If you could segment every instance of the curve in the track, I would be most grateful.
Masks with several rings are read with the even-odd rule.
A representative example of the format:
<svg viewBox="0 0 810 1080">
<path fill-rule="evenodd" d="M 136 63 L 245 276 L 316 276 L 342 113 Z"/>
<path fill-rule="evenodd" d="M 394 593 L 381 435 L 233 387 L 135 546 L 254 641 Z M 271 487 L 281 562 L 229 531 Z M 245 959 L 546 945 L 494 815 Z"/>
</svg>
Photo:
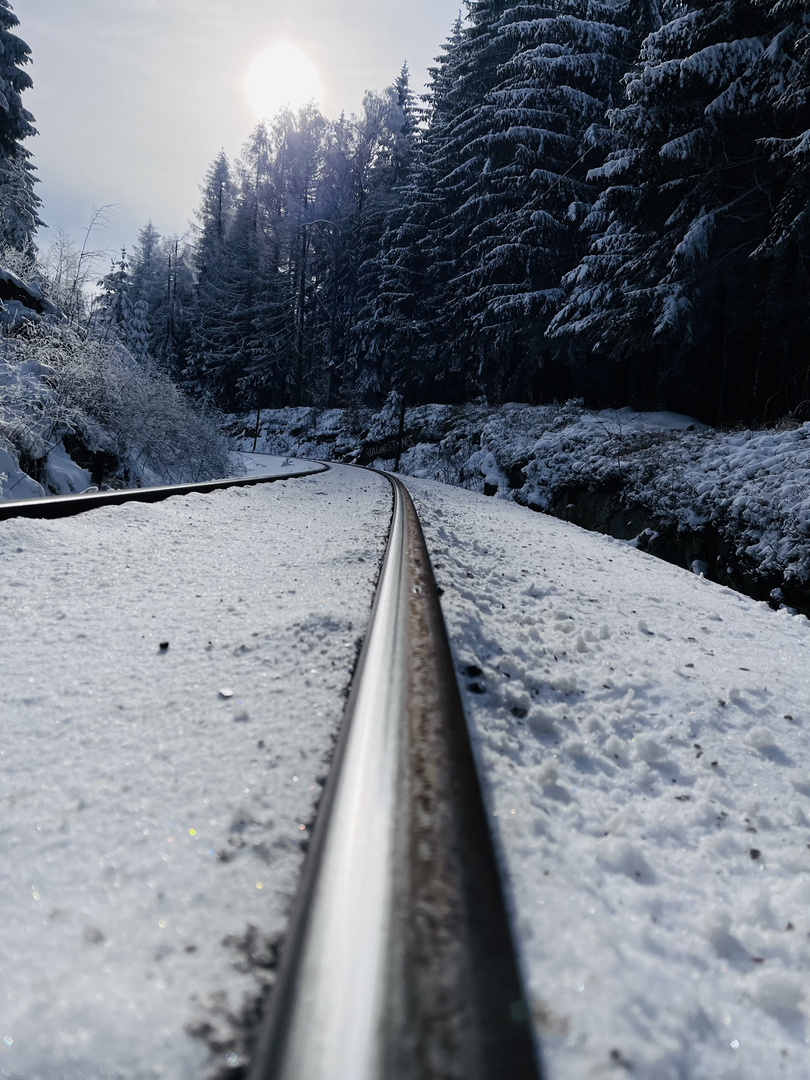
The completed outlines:
<svg viewBox="0 0 810 1080">
<path fill-rule="evenodd" d="M 0 521 L 18 517 L 44 519 L 55 519 L 77 515 L 99 507 L 120 505 L 129 502 L 156 503 L 175 496 L 188 495 L 194 493 L 208 493 L 234 487 L 242 487 L 304 477 L 328 471 L 329 464 L 315 462 L 317 467 L 280 473 L 223 479 L 186 484 L 124 489 L 11 501 L 0 501 Z"/>
</svg>

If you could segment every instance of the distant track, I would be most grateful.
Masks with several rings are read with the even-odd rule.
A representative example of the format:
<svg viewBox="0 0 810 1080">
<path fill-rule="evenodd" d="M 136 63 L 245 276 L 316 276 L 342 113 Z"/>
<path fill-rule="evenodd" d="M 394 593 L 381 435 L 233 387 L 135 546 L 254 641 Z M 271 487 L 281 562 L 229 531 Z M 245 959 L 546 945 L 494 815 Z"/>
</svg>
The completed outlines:
<svg viewBox="0 0 810 1080">
<path fill-rule="evenodd" d="M 540 1073 L 494 851 L 432 570 L 416 511 L 402 483 L 388 475 L 394 490 L 394 508 L 387 551 L 334 762 L 325 790 L 263 1032 L 249 1072 L 250 1080 L 534 1080 Z"/>
<path fill-rule="evenodd" d="M 188 484 L 126 489 L 10 501 L 0 501 L 0 521 L 17 517 L 47 519 L 57 519 L 76 515 L 105 506 L 115 506 L 130 502 L 156 503 L 172 497 L 198 493 L 206 493 L 234 487 L 243 487 L 318 474 L 329 470 L 329 464 L 317 463 L 319 468 L 293 471 L 283 473 L 217 480 Z"/>
</svg>

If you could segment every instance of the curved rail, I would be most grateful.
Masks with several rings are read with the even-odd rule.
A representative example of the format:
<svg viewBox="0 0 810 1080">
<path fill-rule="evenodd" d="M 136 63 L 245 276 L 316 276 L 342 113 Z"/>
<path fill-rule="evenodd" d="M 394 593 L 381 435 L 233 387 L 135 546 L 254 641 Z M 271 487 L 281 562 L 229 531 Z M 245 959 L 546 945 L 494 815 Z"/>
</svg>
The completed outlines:
<svg viewBox="0 0 810 1080">
<path fill-rule="evenodd" d="M 303 477 L 328 471 L 329 465 L 317 462 L 318 467 L 281 474 L 272 474 L 207 481 L 195 483 L 76 494 L 0 502 L 0 521 L 18 517 L 45 519 L 53 519 L 74 516 L 99 507 L 120 505 L 129 501 L 152 503 L 162 501 L 171 497 L 196 493 L 207 493 L 233 487 L 241 487 Z"/>
<path fill-rule="evenodd" d="M 251 1080 L 533 1080 L 540 1074 L 492 843 L 431 566 L 416 511 L 402 483 L 388 475 L 394 489 L 394 509 L 388 547 L 333 766 L 328 779 L 266 1023 L 250 1071 Z"/>
</svg>

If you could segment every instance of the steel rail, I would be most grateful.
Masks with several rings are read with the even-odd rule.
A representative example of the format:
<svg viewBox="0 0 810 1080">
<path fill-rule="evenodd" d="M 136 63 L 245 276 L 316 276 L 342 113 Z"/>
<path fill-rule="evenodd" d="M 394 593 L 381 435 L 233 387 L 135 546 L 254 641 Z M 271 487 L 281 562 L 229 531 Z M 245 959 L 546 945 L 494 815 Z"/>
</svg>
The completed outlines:
<svg viewBox="0 0 810 1080">
<path fill-rule="evenodd" d="M 115 506 L 130 502 L 156 503 L 172 497 L 198 493 L 206 493 L 234 487 L 242 487 L 316 475 L 329 469 L 328 464 L 317 462 L 318 467 L 286 473 L 222 479 L 195 483 L 115 490 L 0 502 L 0 521 L 18 517 L 44 519 L 55 519 L 72 516 L 105 506 Z"/>
<path fill-rule="evenodd" d="M 395 493 L 390 535 L 370 621 L 282 955 L 278 979 L 270 994 L 268 1013 L 249 1071 L 250 1080 L 536 1080 L 540 1071 L 494 851 L 433 574 L 416 511 L 402 483 L 388 475 Z"/>
</svg>

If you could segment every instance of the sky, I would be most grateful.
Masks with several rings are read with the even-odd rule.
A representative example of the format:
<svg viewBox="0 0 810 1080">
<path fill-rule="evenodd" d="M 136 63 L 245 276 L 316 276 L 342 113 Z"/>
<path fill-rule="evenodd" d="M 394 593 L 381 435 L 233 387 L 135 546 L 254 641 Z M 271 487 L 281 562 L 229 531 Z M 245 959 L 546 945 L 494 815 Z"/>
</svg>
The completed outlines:
<svg viewBox="0 0 810 1080">
<path fill-rule="evenodd" d="M 345 0 L 340 4 L 312 0 L 307 4 L 283 0 L 71 0 L 11 0 L 21 25 L 16 31 L 31 48 L 33 88 L 24 95 L 24 104 L 34 114 L 39 136 L 28 142 L 40 178 L 41 215 L 52 232 L 59 226 L 80 244 L 95 207 L 114 206 L 107 227 L 93 236 L 92 247 L 113 250 L 132 245 L 141 226 L 151 219 L 162 235 L 185 234 L 194 215 L 205 170 L 221 148 L 235 156 L 256 122 L 243 89 L 247 71 L 256 54 L 281 39 L 302 48 L 319 71 L 323 88 L 323 110 L 328 117 L 359 110 L 365 89 L 379 90 L 392 83 L 406 59 L 412 74 L 412 87 L 419 93 L 427 79 L 427 69 L 448 36 L 463 0 Z M 40 232 L 40 246 L 48 245 L 49 233 Z"/>
</svg>

